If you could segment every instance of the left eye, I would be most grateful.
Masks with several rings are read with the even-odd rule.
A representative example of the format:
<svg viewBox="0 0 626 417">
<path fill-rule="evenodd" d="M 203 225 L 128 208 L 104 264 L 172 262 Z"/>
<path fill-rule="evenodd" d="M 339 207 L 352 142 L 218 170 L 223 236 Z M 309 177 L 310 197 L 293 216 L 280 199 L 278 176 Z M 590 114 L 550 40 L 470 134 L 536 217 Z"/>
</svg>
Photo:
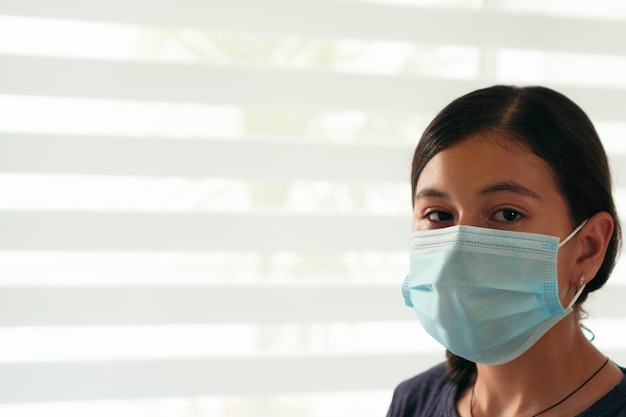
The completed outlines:
<svg viewBox="0 0 626 417">
<path fill-rule="evenodd" d="M 513 209 L 512 209 L 504 208 L 506 209 L 501 209 L 496 212 L 493 218 L 497 221 L 508 222 L 516 220 L 521 217 L 521 214 L 517 211 Z"/>
</svg>

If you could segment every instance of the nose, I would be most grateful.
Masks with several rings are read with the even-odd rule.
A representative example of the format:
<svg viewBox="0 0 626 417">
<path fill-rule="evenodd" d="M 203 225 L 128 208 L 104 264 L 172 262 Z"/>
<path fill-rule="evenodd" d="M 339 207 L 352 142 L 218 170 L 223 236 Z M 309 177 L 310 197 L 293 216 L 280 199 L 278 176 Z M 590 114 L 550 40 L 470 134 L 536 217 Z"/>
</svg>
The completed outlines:
<svg viewBox="0 0 626 417">
<path fill-rule="evenodd" d="M 461 225 L 479 227 L 485 227 L 483 216 L 478 213 L 471 210 L 465 210 L 460 212 L 456 221 L 456 225 Z"/>
</svg>

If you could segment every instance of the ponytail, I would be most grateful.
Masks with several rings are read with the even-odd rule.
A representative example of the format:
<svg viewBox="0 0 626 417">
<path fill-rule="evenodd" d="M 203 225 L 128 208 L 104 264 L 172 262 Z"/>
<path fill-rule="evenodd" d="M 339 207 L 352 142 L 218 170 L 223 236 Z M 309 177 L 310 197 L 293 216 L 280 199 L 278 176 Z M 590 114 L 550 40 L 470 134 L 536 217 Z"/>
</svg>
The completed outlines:
<svg viewBox="0 0 626 417">
<path fill-rule="evenodd" d="M 455 355 L 447 349 L 446 354 L 447 361 L 446 366 L 446 375 L 453 383 L 457 385 L 459 393 L 466 389 L 472 383 L 475 381 L 477 370 L 475 363 Z"/>
</svg>

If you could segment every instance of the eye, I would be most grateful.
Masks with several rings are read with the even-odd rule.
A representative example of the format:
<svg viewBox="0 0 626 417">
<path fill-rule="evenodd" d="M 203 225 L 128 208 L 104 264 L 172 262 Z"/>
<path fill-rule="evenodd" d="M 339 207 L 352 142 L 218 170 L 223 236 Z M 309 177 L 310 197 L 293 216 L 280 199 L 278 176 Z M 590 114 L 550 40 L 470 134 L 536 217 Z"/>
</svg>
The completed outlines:
<svg viewBox="0 0 626 417">
<path fill-rule="evenodd" d="M 425 218 L 432 222 L 441 222 L 453 220 L 453 217 L 451 213 L 445 211 L 437 210 L 433 210 L 425 214 L 424 218 Z"/>
<path fill-rule="evenodd" d="M 493 218 L 495 221 L 504 222 L 510 222 L 521 219 L 522 215 L 519 211 L 509 208 L 504 208 L 498 210 L 494 213 Z"/>
</svg>

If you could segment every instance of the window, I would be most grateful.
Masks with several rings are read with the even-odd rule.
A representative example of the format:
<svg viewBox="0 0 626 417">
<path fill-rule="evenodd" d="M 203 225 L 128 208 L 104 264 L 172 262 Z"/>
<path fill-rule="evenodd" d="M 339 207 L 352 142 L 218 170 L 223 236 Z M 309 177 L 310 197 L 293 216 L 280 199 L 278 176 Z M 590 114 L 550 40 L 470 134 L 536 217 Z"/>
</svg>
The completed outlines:
<svg viewBox="0 0 626 417">
<path fill-rule="evenodd" d="M 619 1 L 585 2 L 458 1 L 238 0 L 207 2 L 103 2 L 86 6 L 77 0 L 0 3 L 0 381 L 0 415 L 22 417 L 39 415 L 145 417 L 384 416 L 394 385 L 443 359 L 443 350 L 423 332 L 412 311 L 404 307 L 399 287 L 407 271 L 406 245 L 411 216 L 408 176 L 412 149 L 427 122 L 450 99 L 477 87 L 496 83 L 547 84 L 568 94 L 591 114 L 612 157 L 620 209 L 626 205 L 624 182 L 626 115 L 624 24 L 626 9 Z M 588 303 L 596 343 L 617 362 L 626 363 L 626 340 L 621 336 L 625 318 L 619 303 L 626 297 L 626 272 L 620 264 L 608 286 Z"/>
</svg>

